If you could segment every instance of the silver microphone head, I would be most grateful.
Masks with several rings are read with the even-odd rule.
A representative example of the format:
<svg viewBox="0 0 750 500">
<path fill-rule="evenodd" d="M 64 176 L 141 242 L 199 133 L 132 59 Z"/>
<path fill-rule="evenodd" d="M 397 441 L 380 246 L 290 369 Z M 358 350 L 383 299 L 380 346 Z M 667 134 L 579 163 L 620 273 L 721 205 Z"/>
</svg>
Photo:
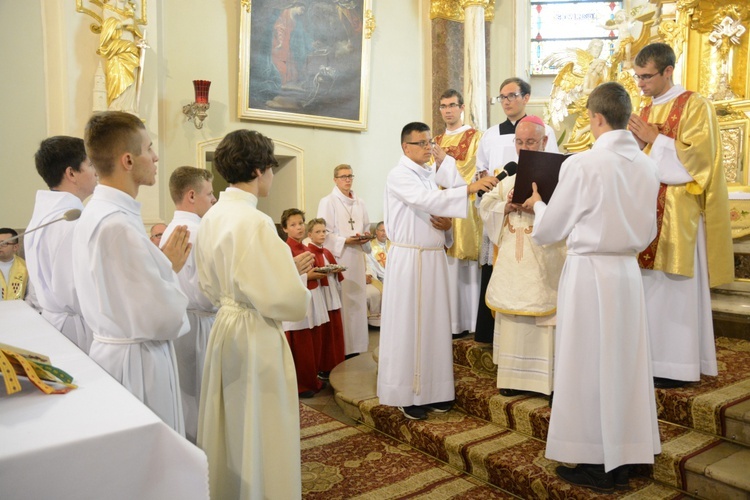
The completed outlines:
<svg viewBox="0 0 750 500">
<path fill-rule="evenodd" d="M 63 216 L 64 220 L 68 221 L 72 221 L 76 220 L 80 217 L 81 213 L 81 209 L 71 209 L 67 211 L 63 214 Z"/>
</svg>

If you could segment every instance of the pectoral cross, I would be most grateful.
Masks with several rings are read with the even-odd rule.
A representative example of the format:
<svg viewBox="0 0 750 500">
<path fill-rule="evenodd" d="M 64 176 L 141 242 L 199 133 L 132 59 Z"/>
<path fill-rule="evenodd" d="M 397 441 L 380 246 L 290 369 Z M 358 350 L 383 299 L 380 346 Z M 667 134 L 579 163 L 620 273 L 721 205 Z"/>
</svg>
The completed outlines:
<svg viewBox="0 0 750 500">
<path fill-rule="evenodd" d="M 351 215 L 348 221 L 346 221 L 350 224 L 351 230 L 354 230 L 354 225 L 355 221 L 353 219 Z"/>
</svg>

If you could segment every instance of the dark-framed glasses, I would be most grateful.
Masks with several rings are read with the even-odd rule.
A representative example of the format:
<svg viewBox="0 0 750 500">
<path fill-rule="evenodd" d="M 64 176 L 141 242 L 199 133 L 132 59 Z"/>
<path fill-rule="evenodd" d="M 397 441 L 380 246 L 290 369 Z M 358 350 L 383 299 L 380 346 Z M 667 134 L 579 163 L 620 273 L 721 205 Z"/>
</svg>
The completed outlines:
<svg viewBox="0 0 750 500">
<path fill-rule="evenodd" d="M 460 106 L 459 104 L 455 103 L 451 103 L 449 104 L 440 104 L 439 107 L 440 110 L 451 109 L 459 108 Z"/>
<path fill-rule="evenodd" d="M 515 139 L 514 141 L 516 145 L 520 147 L 525 145 L 528 148 L 532 148 L 539 144 L 541 140 L 529 139 L 528 139 L 524 141 L 519 139 Z"/>
<path fill-rule="evenodd" d="M 497 98 L 498 101 L 501 102 L 506 99 L 508 102 L 512 102 L 523 95 L 523 94 L 519 92 L 514 92 L 516 93 L 511 93 L 506 95 L 502 94 L 498 95 Z"/>
<path fill-rule="evenodd" d="M 663 74 L 665 70 L 662 70 L 657 73 L 649 74 L 641 74 L 643 75 L 634 74 L 633 76 L 636 81 L 648 81 L 650 80 L 654 77 L 658 75 L 663 75 Z"/>
<path fill-rule="evenodd" d="M 349 180 L 353 180 L 355 176 L 353 175 L 355 174 L 351 174 L 349 175 L 342 175 L 335 177 L 338 179 Z"/>
<path fill-rule="evenodd" d="M 423 141 L 411 142 L 406 142 L 406 144 L 414 145 L 423 148 L 431 147 L 431 146 L 435 145 L 435 141 L 433 140 L 421 140 Z"/>
</svg>

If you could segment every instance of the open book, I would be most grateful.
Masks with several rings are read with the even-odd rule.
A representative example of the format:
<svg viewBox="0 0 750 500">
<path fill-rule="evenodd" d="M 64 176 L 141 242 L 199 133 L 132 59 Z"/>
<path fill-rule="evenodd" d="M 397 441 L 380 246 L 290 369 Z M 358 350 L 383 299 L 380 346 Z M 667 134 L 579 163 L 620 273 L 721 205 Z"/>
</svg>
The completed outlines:
<svg viewBox="0 0 750 500">
<path fill-rule="evenodd" d="M 538 191 L 544 202 L 548 203 L 557 185 L 561 164 L 571 155 L 567 154 L 555 153 L 541 151 L 520 150 L 518 164 L 512 203 L 523 204 L 533 194 L 532 181 L 537 184 Z"/>
</svg>

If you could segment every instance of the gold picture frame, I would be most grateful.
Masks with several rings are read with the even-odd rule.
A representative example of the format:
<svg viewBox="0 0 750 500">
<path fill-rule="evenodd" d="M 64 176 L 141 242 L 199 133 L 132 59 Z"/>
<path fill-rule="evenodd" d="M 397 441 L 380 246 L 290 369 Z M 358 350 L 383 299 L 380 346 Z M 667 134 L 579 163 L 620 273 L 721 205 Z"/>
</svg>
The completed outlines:
<svg viewBox="0 0 750 500">
<path fill-rule="evenodd" d="M 359 131 L 366 131 L 369 96 L 371 40 L 374 26 L 370 0 L 242 0 L 241 5 L 238 100 L 240 119 Z"/>
</svg>

